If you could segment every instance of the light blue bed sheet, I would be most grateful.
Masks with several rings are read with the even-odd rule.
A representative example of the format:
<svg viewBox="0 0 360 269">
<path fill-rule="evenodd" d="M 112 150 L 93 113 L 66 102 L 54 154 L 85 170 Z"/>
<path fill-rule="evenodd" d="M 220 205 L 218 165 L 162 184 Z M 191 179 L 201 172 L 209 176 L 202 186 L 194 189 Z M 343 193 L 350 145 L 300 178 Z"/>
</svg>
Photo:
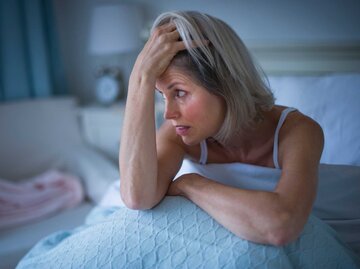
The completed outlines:
<svg viewBox="0 0 360 269">
<path fill-rule="evenodd" d="M 124 207 L 96 207 L 89 215 L 85 225 L 71 231 L 61 231 L 53 234 L 40 241 L 22 260 L 17 267 L 18 269 L 29 268 L 33 269 L 40 268 L 178 268 L 266 268 L 272 269 L 291 268 L 342 268 L 347 269 L 360 268 L 360 259 L 339 238 L 333 229 L 314 216 L 310 217 L 301 235 L 298 240 L 284 247 L 278 247 L 256 244 L 239 238 L 221 226 L 205 212 L 187 199 L 180 197 L 167 197 L 153 210 L 139 211 L 131 210 Z"/>
</svg>

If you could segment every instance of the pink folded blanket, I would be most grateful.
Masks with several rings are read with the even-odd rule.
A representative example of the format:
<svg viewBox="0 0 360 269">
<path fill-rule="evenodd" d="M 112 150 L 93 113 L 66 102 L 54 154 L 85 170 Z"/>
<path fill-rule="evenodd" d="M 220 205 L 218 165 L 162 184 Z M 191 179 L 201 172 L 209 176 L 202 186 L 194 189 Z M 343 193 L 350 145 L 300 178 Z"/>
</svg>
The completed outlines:
<svg viewBox="0 0 360 269">
<path fill-rule="evenodd" d="M 32 221 L 43 217 L 66 208 L 72 207 L 80 203 L 84 197 L 84 192 L 79 178 L 72 175 L 66 174 L 55 170 L 51 170 L 37 176 L 14 183 L 0 178 L 0 228 L 6 228 Z"/>
</svg>

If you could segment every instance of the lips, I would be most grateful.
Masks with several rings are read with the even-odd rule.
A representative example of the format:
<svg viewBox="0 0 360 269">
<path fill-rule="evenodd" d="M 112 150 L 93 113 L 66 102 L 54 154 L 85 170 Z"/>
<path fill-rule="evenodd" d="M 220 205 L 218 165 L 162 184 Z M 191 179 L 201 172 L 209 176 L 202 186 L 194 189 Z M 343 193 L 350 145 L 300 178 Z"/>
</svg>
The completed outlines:
<svg viewBox="0 0 360 269">
<path fill-rule="evenodd" d="M 189 131 L 190 127 L 189 126 L 177 125 L 176 127 L 175 125 L 176 132 L 178 135 L 183 136 L 187 135 Z"/>
</svg>

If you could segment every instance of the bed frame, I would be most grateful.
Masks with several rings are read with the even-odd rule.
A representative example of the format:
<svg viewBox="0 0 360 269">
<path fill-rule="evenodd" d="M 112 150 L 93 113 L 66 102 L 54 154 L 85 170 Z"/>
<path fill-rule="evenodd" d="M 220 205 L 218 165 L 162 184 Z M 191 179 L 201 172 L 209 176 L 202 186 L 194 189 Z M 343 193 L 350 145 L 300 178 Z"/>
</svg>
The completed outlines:
<svg viewBox="0 0 360 269">
<path fill-rule="evenodd" d="M 355 42 L 341 43 L 332 42 L 328 43 L 270 43 L 266 42 L 262 43 L 259 42 L 255 43 L 248 42 L 247 45 L 256 60 L 264 70 L 267 75 L 319 75 L 331 73 L 339 73 L 360 72 L 360 41 Z"/>
</svg>

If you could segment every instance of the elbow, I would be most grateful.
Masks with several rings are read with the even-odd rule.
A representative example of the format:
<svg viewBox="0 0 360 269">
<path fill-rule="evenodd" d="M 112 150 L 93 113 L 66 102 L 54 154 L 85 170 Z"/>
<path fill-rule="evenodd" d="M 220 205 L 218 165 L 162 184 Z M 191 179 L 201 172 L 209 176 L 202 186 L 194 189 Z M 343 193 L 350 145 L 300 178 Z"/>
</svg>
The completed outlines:
<svg viewBox="0 0 360 269">
<path fill-rule="evenodd" d="M 293 240 L 293 238 L 285 231 L 276 231 L 278 232 L 273 232 L 269 235 L 268 240 L 267 240 L 270 245 L 277 247 L 282 247 L 292 242 Z"/>
<path fill-rule="evenodd" d="M 153 205 L 146 203 L 140 199 L 128 198 L 126 198 L 122 196 L 122 199 L 125 206 L 130 209 L 135 210 L 147 210 L 152 208 L 156 205 Z"/>
<path fill-rule="evenodd" d="M 273 226 L 269 231 L 267 237 L 268 244 L 278 247 L 281 247 L 286 245 L 296 240 L 300 234 L 300 233 L 301 232 L 296 229 L 296 225 L 294 225 L 293 219 L 291 214 L 287 213 L 283 213 L 278 217 L 278 221 L 276 221 L 276 225 Z"/>
<path fill-rule="evenodd" d="M 125 205 L 128 209 L 135 210 L 146 210 L 151 209 L 151 207 L 147 207 L 147 206 L 135 201 L 131 201 L 125 200 L 123 201 Z"/>
<path fill-rule="evenodd" d="M 142 195 L 138 195 L 132 194 L 134 195 L 125 194 L 122 190 L 120 193 L 122 201 L 127 208 L 134 210 L 147 210 L 153 208 L 157 203 L 147 201 L 140 196 Z"/>
</svg>

